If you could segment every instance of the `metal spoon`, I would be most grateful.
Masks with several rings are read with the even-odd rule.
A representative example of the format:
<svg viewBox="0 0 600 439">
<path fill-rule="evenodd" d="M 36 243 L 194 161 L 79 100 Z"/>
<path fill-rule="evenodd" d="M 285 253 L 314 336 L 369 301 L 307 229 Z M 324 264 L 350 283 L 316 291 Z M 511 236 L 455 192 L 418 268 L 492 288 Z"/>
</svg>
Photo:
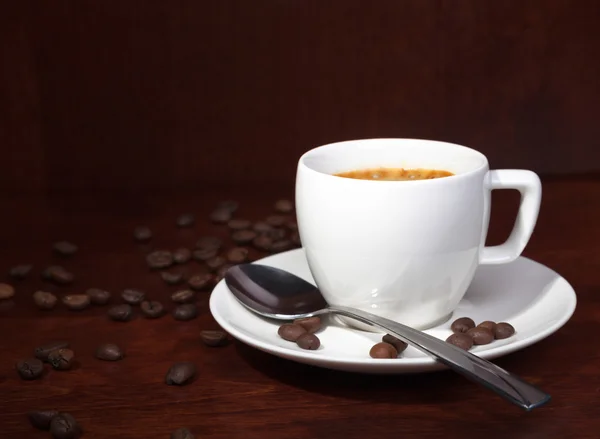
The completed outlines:
<svg viewBox="0 0 600 439">
<path fill-rule="evenodd" d="M 485 386 L 509 401 L 528 411 L 544 404 L 550 400 L 550 396 L 507 371 L 489 362 L 446 342 L 415 329 L 361 310 L 339 306 L 328 305 L 318 289 L 308 282 L 284 270 L 257 264 L 240 264 L 229 269 L 225 276 L 225 282 L 238 301 L 250 310 L 265 317 L 283 320 L 289 320 L 331 313 L 342 315 L 376 327 L 402 340 L 435 358 L 440 362 L 469 379 Z"/>
</svg>

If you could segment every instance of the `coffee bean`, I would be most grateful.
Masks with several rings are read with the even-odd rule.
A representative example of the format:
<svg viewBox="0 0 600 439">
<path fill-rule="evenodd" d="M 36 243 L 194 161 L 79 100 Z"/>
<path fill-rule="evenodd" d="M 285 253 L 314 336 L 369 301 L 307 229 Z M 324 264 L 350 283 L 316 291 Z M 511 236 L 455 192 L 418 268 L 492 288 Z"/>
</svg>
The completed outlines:
<svg viewBox="0 0 600 439">
<path fill-rule="evenodd" d="M 176 249 L 173 253 L 173 259 L 175 263 L 180 264 L 184 264 L 188 262 L 191 258 L 192 256 L 192 252 L 187 248 L 182 248 L 184 247 Z"/>
<path fill-rule="evenodd" d="M 31 271 L 33 267 L 32 265 L 28 264 L 24 264 L 22 265 L 18 265 L 11 268 L 9 272 L 9 276 L 15 279 L 21 280 L 26 278 Z"/>
<path fill-rule="evenodd" d="M 294 232 L 298 230 L 298 226 L 296 221 L 290 221 L 285 224 L 286 228 L 291 231 Z"/>
<path fill-rule="evenodd" d="M 321 325 L 321 319 L 317 316 L 312 317 L 294 320 L 294 324 L 302 326 L 308 333 L 315 333 L 320 329 Z"/>
<path fill-rule="evenodd" d="M 28 420 L 33 427 L 40 430 L 49 430 L 52 419 L 57 416 L 59 412 L 55 410 L 42 410 L 40 411 L 31 411 L 27 413 Z"/>
<path fill-rule="evenodd" d="M 147 318 L 151 319 L 155 319 L 161 317 L 165 312 L 164 307 L 160 302 L 156 301 L 145 301 L 141 303 L 140 308 L 143 315 Z"/>
<path fill-rule="evenodd" d="M 196 248 L 200 249 L 211 250 L 218 250 L 222 247 L 222 242 L 220 238 L 213 236 L 204 236 L 199 239 L 196 243 Z"/>
<path fill-rule="evenodd" d="M 171 439 L 195 439 L 195 436 L 191 433 L 189 429 L 185 428 L 180 428 L 171 433 Z"/>
<path fill-rule="evenodd" d="M 111 295 L 109 292 L 98 288 L 91 288 L 87 290 L 85 294 L 90 298 L 90 302 L 95 305 L 105 305 L 109 302 Z"/>
<path fill-rule="evenodd" d="M 224 224 L 228 222 L 231 218 L 232 217 L 232 213 L 228 210 L 222 209 L 217 209 L 210 214 L 210 219 L 213 223 L 220 224 Z"/>
<path fill-rule="evenodd" d="M 116 361 L 121 360 L 124 356 L 124 354 L 120 347 L 115 344 L 107 343 L 108 344 L 103 344 L 99 346 L 96 350 L 95 354 L 96 358 L 101 360 L 108 361 Z"/>
<path fill-rule="evenodd" d="M 133 289 L 125 289 L 121 295 L 122 299 L 128 304 L 133 305 L 138 305 L 145 300 L 145 293 L 141 291 Z"/>
<path fill-rule="evenodd" d="M 249 220 L 243 219 L 231 219 L 228 223 L 228 227 L 232 230 L 242 230 L 250 228 L 251 224 L 252 224 Z"/>
<path fill-rule="evenodd" d="M 501 339 L 505 339 L 510 337 L 514 335 L 515 331 L 514 327 L 510 324 L 506 322 L 501 322 L 496 324 L 495 330 L 494 334 L 496 339 L 500 340 Z"/>
<path fill-rule="evenodd" d="M 273 227 L 280 227 L 284 225 L 286 221 L 286 217 L 279 215 L 272 215 L 266 218 L 266 223 Z"/>
<path fill-rule="evenodd" d="M 61 285 L 65 285 L 69 284 L 73 282 L 74 278 L 73 274 L 69 272 L 64 268 L 60 266 L 50 266 L 45 269 L 42 273 L 42 278 L 45 280 L 52 281 L 56 283 Z"/>
<path fill-rule="evenodd" d="M 165 383 L 168 385 L 184 385 L 188 383 L 193 379 L 196 374 L 196 367 L 193 363 L 189 362 L 179 362 L 172 365 L 168 371 L 165 378 Z"/>
<path fill-rule="evenodd" d="M 160 275 L 164 282 L 170 285 L 175 285 L 180 283 L 184 280 L 183 273 L 181 272 L 168 272 L 164 271 L 160 273 Z"/>
<path fill-rule="evenodd" d="M 216 275 L 214 281 L 215 284 L 219 283 L 225 276 L 226 272 L 233 266 L 230 264 L 226 264 L 222 266 L 217 270 Z"/>
<path fill-rule="evenodd" d="M 470 329 L 475 327 L 475 325 L 474 321 L 470 318 L 466 317 L 456 319 L 451 325 L 451 328 L 452 332 L 457 333 L 465 333 Z"/>
<path fill-rule="evenodd" d="M 133 310 L 131 305 L 127 304 L 118 305 L 111 307 L 108 311 L 108 316 L 111 320 L 116 321 L 125 322 L 131 320 L 133 314 Z"/>
<path fill-rule="evenodd" d="M 269 249 L 269 251 L 273 253 L 277 253 L 289 250 L 293 247 L 292 243 L 290 240 L 284 239 L 285 240 L 274 241 L 271 245 Z"/>
<path fill-rule="evenodd" d="M 226 210 L 232 213 L 233 213 L 238 209 L 239 205 L 238 201 L 232 200 L 226 200 L 218 203 L 217 208 L 217 209 L 221 209 Z"/>
<path fill-rule="evenodd" d="M 44 371 L 44 367 L 43 362 L 36 358 L 29 358 L 31 359 L 20 360 L 16 365 L 16 369 L 20 377 L 24 380 L 33 380 L 41 377 Z"/>
<path fill-rule="evenodd" d="M 253 230 L 256 232 L 261 234 L 269 232 L 273 229 L 273 227 L 264 221 L 258 221 L 260 222 L 256 222 L 253 226 Z"/>
<path fill-rule="evenodd" d="M 308 333 L 307 332 L 306 328 L 298 324 L 291 323 L 287 323 L 280 326 L 278 330 L 278 335 L 285 340 L 295 342 L 301 336 Z"/>
<path fill-rule="evenodd" d="M 5 283 L 0 283 L 0 300 L 8 299 L 14 296 L 15 292 L 14 288 L 10 285 Z"/>
<path fill-rule="evenodd" d="M 218 249 L 210 248 L 201 248 L 203 249 L 198 249 L 193 251 L 193 257 L 196 261 L 200 261 L 203 262 L 213 258 L 217 256 L 218 254 Z"/>
<path fill-rule="evenodd" d="M 226 259 L 220 256 L 216 256 L 206 261 L 206 264 L 208 268 L 211 272 L 215 272 L 220 267 L 226 263 Z"/>
<path fill-rule="evenodd" d="M 185 304 L 179 305 L 174 309 L 172 314 L 174 319 L 180 321 L 186 321 L 191 320 L 196 318 L 198 314 L 198 307 L 194 304 L 189 303 Z"/>
<path fill-rule="evenodd" d="M 372 346 L 370 350 L 369 354 L 372 358 L 383 359 L 390 359 L 397 358 L 398 354 L 396 348 L 392 345 L 383 341 Z"/>
<path fill-rule="evenodd" d="M 298 232 L 294 232 L 290 235 L 290 239 L 293 245 L 297 246 L 301 246 L 301 240 L 300 236 Z"/>
<path fill-rule="evenodd" d="M 171 295 L 171 300 L 176 303 L 180 303 L 180 304 L 193 302 L 195 298 L 195 293 L 192 291 L 188 289 L 184 290 L 180 290 L 175 292 Z"/>
<path fill-rule="evenodd" d="M 473 338 L 465 333 L 457 332 L 459 333 L 454 333 L 447 338 L 445 341 L 467 351 L 473 346 Z"/>
<path fill-rule="evenodd" d="M 293 211 L 294 207 L 293 203 L 289 200 L 285 199 L 280 199 L 275 203 L 274 207 L 275 211 L 282 213 L 289 213 Z"/>
<path fill-rule="evenodd" d="M 273 228 L 269 231 L 262 234 L 269 237 L 272 241 L 276 241 L 283 240 L 286 236 L 287 233 L 285 229 L 281 228 Z"/>
<path fill-rule="evenodd" d="M 200 274 L 192 276 L 188 281 L 188 285 L 194 290 L 202 290 L 206 288 L 210 285 L 214 278 L 213 274 L 207 273 L 203 273 L 205 274 Z"/>
<path fill-rule="evenodd" d="M 59 241 L 61 242 L 56 242 L 53 246 L 54 251 L 58 254 L 62 256 L 70 256 L 74 254 L 78 251 L 78 247 L 74 244 L 70 242 L 66 241 Z"/>
<path fill-rule="evenodd" d="M 63 296 L 62 301 L 63 303 L 69 310 L 78 311 L 85 309 L 90 305 L 90 299 L 88 295 L 84 294 L 75 294 L 71 295 Z"/>
<path fill-rule="evenodd" d="M 256 232 L 252 230 L 238 230 L 231 235 L 231 238 L 234 243 L 239 245 L 243 245 L 251 243 L 257 236 Z"/>
<path fill-rule="evenodd" d="M 147 227 L 143 226 L 139 226 L 134 229 L 133 235 L 135 240 L 139 242 L 143 242 L 148 241 L 152 238 L 152 231 Z"/>
<path fill-rule="evenodd" d="M 494 335 L 489 329 L 482 327 L 477 327 L 467 330 L 466 334 L 472 338 L 475 345 L 483 345 L 491 343 L 494 339 Z"/>
<path fill-rule="evenodd" d="M 151 269 L 161 269 L 166 268 L 172 265 L 173 261 L 173 257 L 170 251 L 163 250 L 158 250 L 151 253 L 146 256 L 146 261 L 148 265 Z"/>
<path fill-rule="evenodd" d="M 481 327 L 489 329 L 492 333 L 493 335 L 495 332 L 496 323 L 492 321 L 485 321 L 477 325 L 477 327 Z"/>
<path fill-rule="evenodd" d="M 48 357 L 48 361 L 52 367 L 56 370 L 67 370 L 71 369 L 74 361 L 74 352 L 70 349 L 66 348 L 62 348 L 53 351 L 49 353 Z"/>
<path fill-rule="evenodd" d="M 234 247 L 227 253 L 227 257 L 228 261 L 234 264 L 240 264 L 244 262 L 248 259 L 248 249 L 247 249 L 243 247 Z"/>
<path fill-rule="evenodd" d="M 48 357 L 51 352 L 61 349 L 69 347 L 69 343 L 61 340 L 62 341 L 54 341 L 41 346 L 35 348 L 34 352 L 34 356 L 41 361 L 46 362 L 48 361 Z"/>
<path fill-rule="evenodd" d="M 187 213 L 188 214 L 183 214 L 181 215 L 177 218 L 176 223 L 177 227 L 182 228 L 189 227 L 193 225 L 195 221 L 195 217 L 193 214 Z"/>
<path fill-rule="evenodd" d="M 227 342 L 227 333 L 223 331 L 219 330 L 201 330 L 201 339 L 204 344 L 211 347 L 219 347 L 224 346 Z"/>
<path fill-rule="evenodd" d="M 389 334 L 387 334 L 382 337 L 382 342 L 384 342 L 393 345 L 399 355 L 401 353 L 407 348 L 408 344 L 403 341 Z"/>
<path fill-rule="evenodd" d="M 76 439 L 80 437 L 82 433 L 82 429 L 76 420 L 73 416 L 67 413 L 60 413 L 52 419 L 50 426 L 50 433 L 54 439 Z"/>
<path fill-rule="evenodd" d="M 296 340 L 296 344 L 301 348 L 307 350 L 315 350 L 319 348 L 320 342 L 319 338 L 316 335 L 307 333 L 302 335 Z"/>
<path fill-rule="evenodd" d="M 271 238 L 265 235 L 259 235 L 252 242 L 254 247 L 258 249 L 263 251 L 267 251 L 271 248 L 272 242 L 273 242 Z"/>
</svg>

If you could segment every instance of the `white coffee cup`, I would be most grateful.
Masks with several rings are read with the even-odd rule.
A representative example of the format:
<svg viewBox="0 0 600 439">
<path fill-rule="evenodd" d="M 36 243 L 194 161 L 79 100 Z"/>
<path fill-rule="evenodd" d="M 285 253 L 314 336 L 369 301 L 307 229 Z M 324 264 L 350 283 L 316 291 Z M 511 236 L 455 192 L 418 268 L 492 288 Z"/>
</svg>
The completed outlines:
<svg viewBox="0 0 600 439">
<path fill-rule="evenodd" d="M 465 293 L 479 264 L 498 264 L 511 262 L 519 256 L 528 242 L 537 220 L 541 199 L 541 184 L 537 174 L 527 170 L 490 170 L 486 157 L 476 150 L 451 143 L 414 139 L 363 139 L 329 144 L 307 151 L 299 160 L 296 179 L 296 209 L 300 237 L 312 275 L 328 303 L 355 307 L 421 329 L 429 328 L 449 319 Z M 515 189 L 521 192 L 521 203 L 513 230 L 505 243 L 496 246 L 485 246 L 490 214 L 491 191 L 495 189 Z M 439 169 L 451 172 L 452 176 L 428 180 L 400 181 L 363 180 L 340 177 L 332 174 L 376 167 Z M 345 319 L 347 324 L 366 330 L 373 328 Z"/>
</svg>

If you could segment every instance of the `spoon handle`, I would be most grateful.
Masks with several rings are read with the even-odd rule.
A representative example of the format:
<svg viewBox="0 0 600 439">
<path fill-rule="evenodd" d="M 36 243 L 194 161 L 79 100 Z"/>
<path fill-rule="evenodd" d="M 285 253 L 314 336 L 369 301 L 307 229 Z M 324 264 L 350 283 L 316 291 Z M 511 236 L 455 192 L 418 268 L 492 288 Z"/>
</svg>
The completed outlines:
<svg viewBox="0 0 600 439">
<path fill-rule="evenodd" d="M 492 390 L 509 401 L 529 411 L 534 408 L 541 406 L 550 400 L 550 396 L 532 385 L 490 362 L 439 339 L 420 331 L 382 317 L 357 309 L 339 306 L 329 306 L 329 312 L 356 319 L 361 322 L 377 327 L 434 357 L 439 361 L 472 381 L 479 383 Z"/>
</svg>

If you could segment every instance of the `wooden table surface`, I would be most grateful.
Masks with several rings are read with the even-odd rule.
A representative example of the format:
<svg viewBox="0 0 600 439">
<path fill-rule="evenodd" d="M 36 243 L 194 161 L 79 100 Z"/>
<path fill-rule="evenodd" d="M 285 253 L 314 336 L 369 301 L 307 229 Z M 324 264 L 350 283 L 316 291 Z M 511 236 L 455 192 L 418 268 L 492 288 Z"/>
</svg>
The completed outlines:
<svg viewBox="0 0 600 439">
<path fill-rule="evenodd" d="M 200 317 L 190 322 L 176 322 L 168 315 L 156 321 L 139 318 L 125 324 L 106 320 L 106 307 L 95 307 L 79 312 L 68 311 L 61 305 L 49 313 L 35 309 L 30 294 L 42 288 L 60 292 L 81 292 L 92 286 L 111 290 L 114 304 L 123 288 L 138 288 L 169 305 L 167 296 L 178 287 L 169 287 L 145 266 L 144 255 L 150 248 L 190 247 L 201 234 L 228 236 L 224 226 L 211 225 L 206 217 L 218 200 L 233 198 L 241 202 L 237 216 L 257 220 L 271 213 L 274 200 L 294 195 L 291 187 L 259 187 L 230 189 L 199 188 L 195 196 L 184 193 L 136 196 L 88 195 L 49 199 L 4 197 L 0 236 L 0 270 L 6 273 L 13 264 L 32 263 L 35 268 L 27 280 L 12 282 L 17 290 L 14 300 L 0 302 L 0 438 L 45 438 L 50 434 L 32 429 L 24 414 L 33 409 L 55 409 L 72 413 L 80 422 L 88 438 L 167 438 L 177 427 L 188 426 L 199 438 L 466 438 L 596 438 L 600 436 L 600 344 L 596 341 L 600 311 L 600 178 L 594 176 L 545 181 L 542 206 L 537 228 L 524 254 L 556 270 L 575 287 L 579 304 L 572 319 L 560 330 L 538 344 L 494 361 L 539 386 L 554 397 L 548 405 L 527 413 L 450 371 L 408 376 L 372 376 L 338 372 L 302 365 L 266 354 L 233 340 L 223 348 L 209 348 L 200 343 L 199 330 L 217 327 L 208 310 L 209 293 L 199 293 Z M 31 355 L 35 346 L 57 339 L 69 340 L 79 361 L 74 370 L 63 372 L 49 370 L 40 380 L 23 382 L 14 370 L 15 361 Z M 506 237 L 514 218 L 518 197 L 507 191 L 494 195 L 489 243 L 498 243 Z M 200 370 L 195 381 L 184 387 L 166 386 L 163 381 L 167 370 L 174 361 L 194 361 Z M 42 283 L 39 272 L 50 264 L 60 264 L 75 272 L 76 280 L 71 287 L 55 287 Z M 103 362 L 92 357 L 96 346 L 103 342 L 115 342 L 126 350 L 126 359 L 117 363 Z M 64 239 L 74 241 L 80 248 L 75 257 L 65 260 L 51 253 L 52 242 Z M 134 226 L 144 223 L 156 233 L 150 246 L 138 246 L 131 237 Z M 192 229 L 176 229 L 175 218 L 186 211 L 196 213 L 198 220 Z M 188 273 L 202 269 L 197 262 L 189 262 L 185 267 Z"/>
</svg>

